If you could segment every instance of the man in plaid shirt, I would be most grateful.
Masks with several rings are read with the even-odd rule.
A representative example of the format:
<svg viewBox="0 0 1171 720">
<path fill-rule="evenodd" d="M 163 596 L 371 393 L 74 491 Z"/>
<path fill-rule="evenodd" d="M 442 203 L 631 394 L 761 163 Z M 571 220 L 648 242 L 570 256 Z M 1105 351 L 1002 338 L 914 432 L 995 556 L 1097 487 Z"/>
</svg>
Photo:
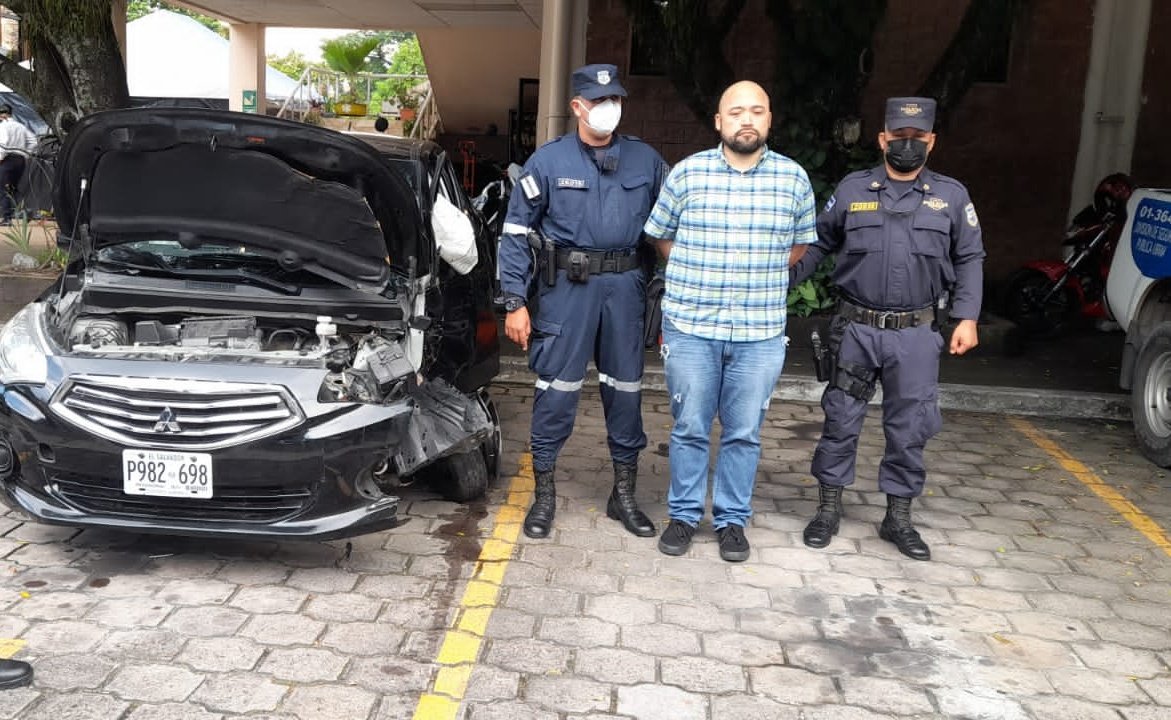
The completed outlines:
<svg viewBox="0 0 1171 720">
<path fill-rule="evenodd" d="M 643 230 L 667 260 L 663 316 L 663 355 L 674 423 L 670 441 L 671 482 L 668 497 L 670 521 L 657 546 L 668 556 L 686 553 L 705 508 L 710 428 L 718 412 L 722 429 L 713 485 L 713 519 L 722 558 L 735 563 L 747 559 L 750 550 L 743 530 L 751 514 L 751 500 L 760 453 L 760 428 L 785 357 L 785 331 L 789 268 L 799 260 L 807 245 L 816 241 L 814 195 L 806 173 L 796 162 L 768 149 L 765 143 L 771 122 L 768 96 L 758 84 L 748 81 L 735 83 L 724 92 L 714 122 L 722 140 L 717 147 L 686 158 L 671 171 Z"/>
</svg>

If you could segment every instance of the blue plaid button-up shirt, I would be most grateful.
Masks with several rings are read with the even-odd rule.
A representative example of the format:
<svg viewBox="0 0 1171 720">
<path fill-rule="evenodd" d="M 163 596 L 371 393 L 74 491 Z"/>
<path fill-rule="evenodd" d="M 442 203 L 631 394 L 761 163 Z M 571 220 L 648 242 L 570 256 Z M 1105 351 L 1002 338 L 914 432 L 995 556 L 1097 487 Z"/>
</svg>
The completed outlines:
<svg viewBox="0 0 1171 720">
<path fill-rule="evenodd" d="M 738 342 L 767 340 L 785 332 L 790 250 L 795 245 L 816 242 L 814 194 L 806 172 L 795 161 L 766 148 L 758 164 L 743 173 L 729 165 L 718 147 L 685 158 L 673 168 L 643 229 L 650 237 L 674 242 L 666 269 L 666 289 L 662 304 L 663 314 L 681 331 L 707 339 Z"/>
</svg>

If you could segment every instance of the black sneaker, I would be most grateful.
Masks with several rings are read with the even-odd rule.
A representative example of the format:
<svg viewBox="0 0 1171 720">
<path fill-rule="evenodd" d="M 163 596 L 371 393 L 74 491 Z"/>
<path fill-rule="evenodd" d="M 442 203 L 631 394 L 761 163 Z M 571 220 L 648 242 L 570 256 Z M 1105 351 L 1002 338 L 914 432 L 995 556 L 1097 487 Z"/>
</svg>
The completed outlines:
<svg viewBox="0 0 1171 720">
<path fill-rule="evenodd" d="M 743 527 L 735 524 L 730 524 L 717 530 L 720 556 L 724 560 L 730 562 L 744 562 L 749 556 L 749 544 L 745 536 Z"/>
<path fill-rule="evenodd" d="M 690 546 L 695 532 L 695 528 L 681 520 L 671 519 L 667 527 L 662 534 L 658 542 L 658 548 L 664 555 L 677 556 L 684 554 Z"/>
</svg>

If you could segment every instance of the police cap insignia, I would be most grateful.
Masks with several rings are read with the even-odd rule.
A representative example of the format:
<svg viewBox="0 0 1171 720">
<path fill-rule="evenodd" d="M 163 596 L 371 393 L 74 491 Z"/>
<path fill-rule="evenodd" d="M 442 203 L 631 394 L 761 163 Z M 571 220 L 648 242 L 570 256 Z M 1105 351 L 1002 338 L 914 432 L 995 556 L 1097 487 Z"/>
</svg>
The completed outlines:
<svg viewBox="0 0 1171 720">
<path fill-rule="evenodd" d="M 937 105 L 935 99 L 924 97 L 900 97 L 898 98 L 888 98 L 885 113 L 885 126 L 888 131 L 897 130 L 903 128 L 911 128 L 927 132 L 932 131 Z"/>
<path fill-rule="evenodd" d="M 608 64 L 592 64 L 575 69 L 571 76 L 572 94 L 591 101 L 610 96 L 626 97 L 627 93 L 620 81 L 617 66 Z"/>
</svg>

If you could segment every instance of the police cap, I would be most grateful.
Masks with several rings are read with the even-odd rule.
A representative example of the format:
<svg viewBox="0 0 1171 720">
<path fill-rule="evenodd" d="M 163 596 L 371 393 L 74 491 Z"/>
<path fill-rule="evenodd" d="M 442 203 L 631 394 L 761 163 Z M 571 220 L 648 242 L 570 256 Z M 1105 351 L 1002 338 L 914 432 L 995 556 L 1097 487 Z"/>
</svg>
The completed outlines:
<svg viewBox="0 0 1171 720">
<path fill-rule="evenodd" d="M 936 110 L 936 102 L 933 98 L 919 97 L 896 97 L 887 99 L 885 115 L 885 127 L 889 130 L 895 130 L 903 128 L 911 128 L 928 132 L 932 131 Z"/>
<path fill-rule="evenodd" d="M 573 96 L 578 96 L 591 101 L 610 96 L 626 97 L 627 93 L 618 80 L 618 73 L 616 65 L 604 64 L 591 64 L 579 68 L 572 73 L 572 88 Z"/>
</svg>

